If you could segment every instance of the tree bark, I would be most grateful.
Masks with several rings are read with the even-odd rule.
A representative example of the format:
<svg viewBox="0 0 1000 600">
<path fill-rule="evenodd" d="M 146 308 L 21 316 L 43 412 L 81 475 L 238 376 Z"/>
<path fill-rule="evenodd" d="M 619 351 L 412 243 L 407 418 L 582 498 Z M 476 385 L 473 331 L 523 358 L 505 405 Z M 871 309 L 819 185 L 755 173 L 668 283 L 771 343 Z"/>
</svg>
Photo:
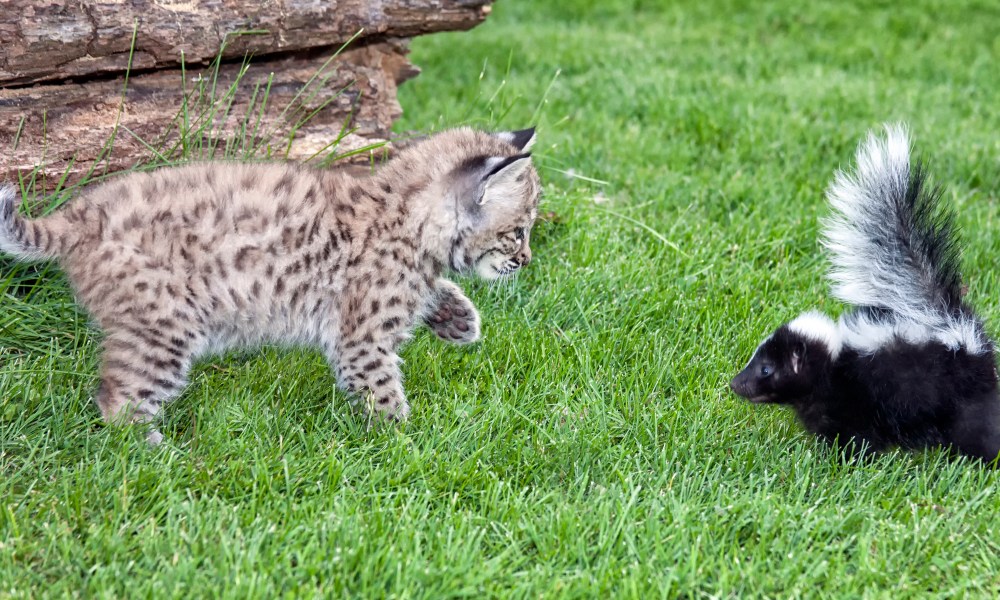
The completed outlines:
<svg viewBox="0 0 1000 600">
<path fill-rule="evenodd" d="M 0 85 L 21 84 L 56 79 L 79 78 L 100 73 L 125 72 L 131 52 L 133 69 L 157 69 L 185 63 L 192 64 L 214 60 L 224 45 L 224 58 L 342 45 L 362 30 L 361 37 L 409 37 L 430 32 L 469 29 L 482 21 L 489 12 L 491 0 L 78 0 L 1 0 L 0 19 Z M 133 49 L 133 29 L 137 32 Z"/>
<path fill-rule="evenodd" d="M 420 72 L 406 59 L 407 36 L 423 32 L 473 27 L 489 13 L 489 0 L 275 0 L 267 3 L 248 0 L 84 0 L 67 9 L 63 0 L 0 0 L 0 180 L 48 191 L 148 162 L 229 157 L 294 159 L 321 165 L 333 157 L 385 143 L 401 110 L 396 97 L 397 85 Z M 238 58 L 192 68 L 189 61 L 210 62 L 216 59 L 227 32 L 268 26 L 268 34 L 229 37 L 223 55 Z M 125 78 L 134 17 L 138 23 L 132 71 Z M 363 28 L 365 33 L 333 59 L 339 46 Z M 242 59 L 250 51 L 258 53 L 250 61 Z M 367 160 L 370 154 L 359 152 L 354 158 Z"/>
<path fill-rule="evenodd" d="M 402 54 L 403 41 L 385 41 L 345 51 L 324 71 L 319 71 L 330 56 L 292 56 L 250 65 L 229 64 L 195 73 L 188 72 L 186 82 L 179 70 L 159 71 L 131 77 L 126 86 L 117 80 L 5 90 L 0 90 L 0 148 L 4 148 L 0 170 L 0 179 L 32 184 L 46 190 L 72 185 L 83 177 L 126 169 L 137 163 L 173 161 L 183 154 L 189 159 L 207 159 L 223 157 L 274 158 L 317 161 L 384 142 L 401 110 L 396 98 L 397 84 L 417 73 Z M 291 135 L 296 124 L 315 111 L 306 124 Z M 346 123 L 350 132 L 333 147 Z M 177 144 L 183 138 L 188 148 Z M 113 145 L 107 147 L 113 132 Z"/>
</svg>

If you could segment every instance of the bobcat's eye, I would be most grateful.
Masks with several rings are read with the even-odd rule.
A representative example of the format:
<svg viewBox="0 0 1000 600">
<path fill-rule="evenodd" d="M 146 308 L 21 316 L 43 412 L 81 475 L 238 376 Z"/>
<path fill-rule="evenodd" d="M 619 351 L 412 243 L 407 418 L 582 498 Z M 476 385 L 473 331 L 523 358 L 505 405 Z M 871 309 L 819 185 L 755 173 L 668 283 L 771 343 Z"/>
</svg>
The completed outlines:
<svg viewBox="0 0 1000 600">
<path fill-rule="evenodd" d="M 524 227 L 519 227 L 514 230 L 515 239 L 518 243 L 522 242 L 525 238 L 526 231 Z"/>
</svg>

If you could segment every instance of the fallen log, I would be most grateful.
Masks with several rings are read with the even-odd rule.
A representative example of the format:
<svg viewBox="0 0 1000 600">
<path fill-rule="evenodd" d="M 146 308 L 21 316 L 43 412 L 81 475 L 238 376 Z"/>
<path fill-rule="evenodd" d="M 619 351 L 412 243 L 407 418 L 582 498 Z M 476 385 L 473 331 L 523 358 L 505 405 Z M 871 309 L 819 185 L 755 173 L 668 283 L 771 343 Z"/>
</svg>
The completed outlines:
<svg viewBox="0 0 1000 600">
<path fill-rule="evenodd" d="M 124 72 L 131 58 L 133 69 L 153 69 L 213 61 L 224 46 L 223 58 L 240 58 L 248 53 L 259 55 L 341 45 L 363 30 L 362 38 L 385 37 L 406 38 L 433 32 L 468 29 L 480 23 L 489 12 L 491 0 L 338 0 L 219 0 L 211 2 L 188 0 L 86 0 L 70 3 L 60 0 L 4 0 L 0 15 L 0 86 Z"/>
<path fill-rule="evenodd" d="M 402 113 L 396 98 L 396 85 L 417 73 L 402 54 L 402 42 L 386 41 L 345 51 L 323 69 L 330 56 L 295 56 L 249 64 L 227 64 L 197 72 L 158 71 L 130 77 L 127 83 L 114 80 L 6 90 L 0 90 L 0 148 L 4 148 L 0 178 L 39 185 L 46 190 L 73 184 L 85 176 L 128 169 L 137 162 L 219 158 L 225 156 L 322 161 L 366 147 L 376 148 L 387 139 L 392 123 Z"/>
<path fill-rule="evenodd" d="M 489 0 L 275 1 L 225 0 L 204 3 L 174 0 L 82 1 L 71 10 L 58 0 L 6 0 L 0 18 L 0 143 L 0 180 L 49 191 L 142 163 L 232 156 L 310 161 L 320 165 L 346 155 L 364 160 L 389 138 L 392 122 L 402 114 L 396 95 L 398 85 L 419 72 L 406 58 L 409 34 L 473 27 L 489 13 Z M 133 28 L 120 23 L 136 17 L 132 70 L 127 71 Z M 237 30 L 267 26 L 267 34 L 233 35 Z M 355 36 L 349 47 L 338 53 L 339 45 Z M 247 62 L 247 51 L 257 52 Z"/>
</svg>

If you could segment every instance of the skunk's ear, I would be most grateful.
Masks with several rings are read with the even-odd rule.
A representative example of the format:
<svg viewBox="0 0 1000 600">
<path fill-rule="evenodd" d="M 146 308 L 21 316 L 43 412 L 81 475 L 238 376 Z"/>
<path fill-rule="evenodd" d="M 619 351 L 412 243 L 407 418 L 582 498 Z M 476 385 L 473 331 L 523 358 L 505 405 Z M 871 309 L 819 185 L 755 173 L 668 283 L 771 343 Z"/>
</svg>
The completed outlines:
<svg viewBox="0 0 1000 600">
<path fill-rule="evenodd" d="M 516 147 L 518 151 L 523 153 L 528 151 L 534 144 L 536 140 L 535 127 L 509 132 L 498 132 L 493 135 Z"/>
<path fill-rule="evenodd" d="M 807 346 L 805 342 L 800 342 L 796 345 L 796 349 L 792 351 L 791 363 L 792 369 L 794 373 L 798 373 L 805 359 L 807 352 Z"/>
</svg>

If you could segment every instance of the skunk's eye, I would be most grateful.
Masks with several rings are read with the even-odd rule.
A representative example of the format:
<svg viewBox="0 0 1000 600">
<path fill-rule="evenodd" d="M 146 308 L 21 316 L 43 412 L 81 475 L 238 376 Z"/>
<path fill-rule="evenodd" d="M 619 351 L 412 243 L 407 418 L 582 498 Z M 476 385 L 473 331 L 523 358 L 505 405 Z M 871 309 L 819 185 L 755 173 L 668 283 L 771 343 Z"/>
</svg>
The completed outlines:
<svg viewBox="0 0 1000 600">
<path fill-rule="evenodd" d="M 762 377 L 769 377 L 773 372 L 773 368 L 769 365 L 763 365 L 760 370 L 760 373 Z"/>
</svg>

